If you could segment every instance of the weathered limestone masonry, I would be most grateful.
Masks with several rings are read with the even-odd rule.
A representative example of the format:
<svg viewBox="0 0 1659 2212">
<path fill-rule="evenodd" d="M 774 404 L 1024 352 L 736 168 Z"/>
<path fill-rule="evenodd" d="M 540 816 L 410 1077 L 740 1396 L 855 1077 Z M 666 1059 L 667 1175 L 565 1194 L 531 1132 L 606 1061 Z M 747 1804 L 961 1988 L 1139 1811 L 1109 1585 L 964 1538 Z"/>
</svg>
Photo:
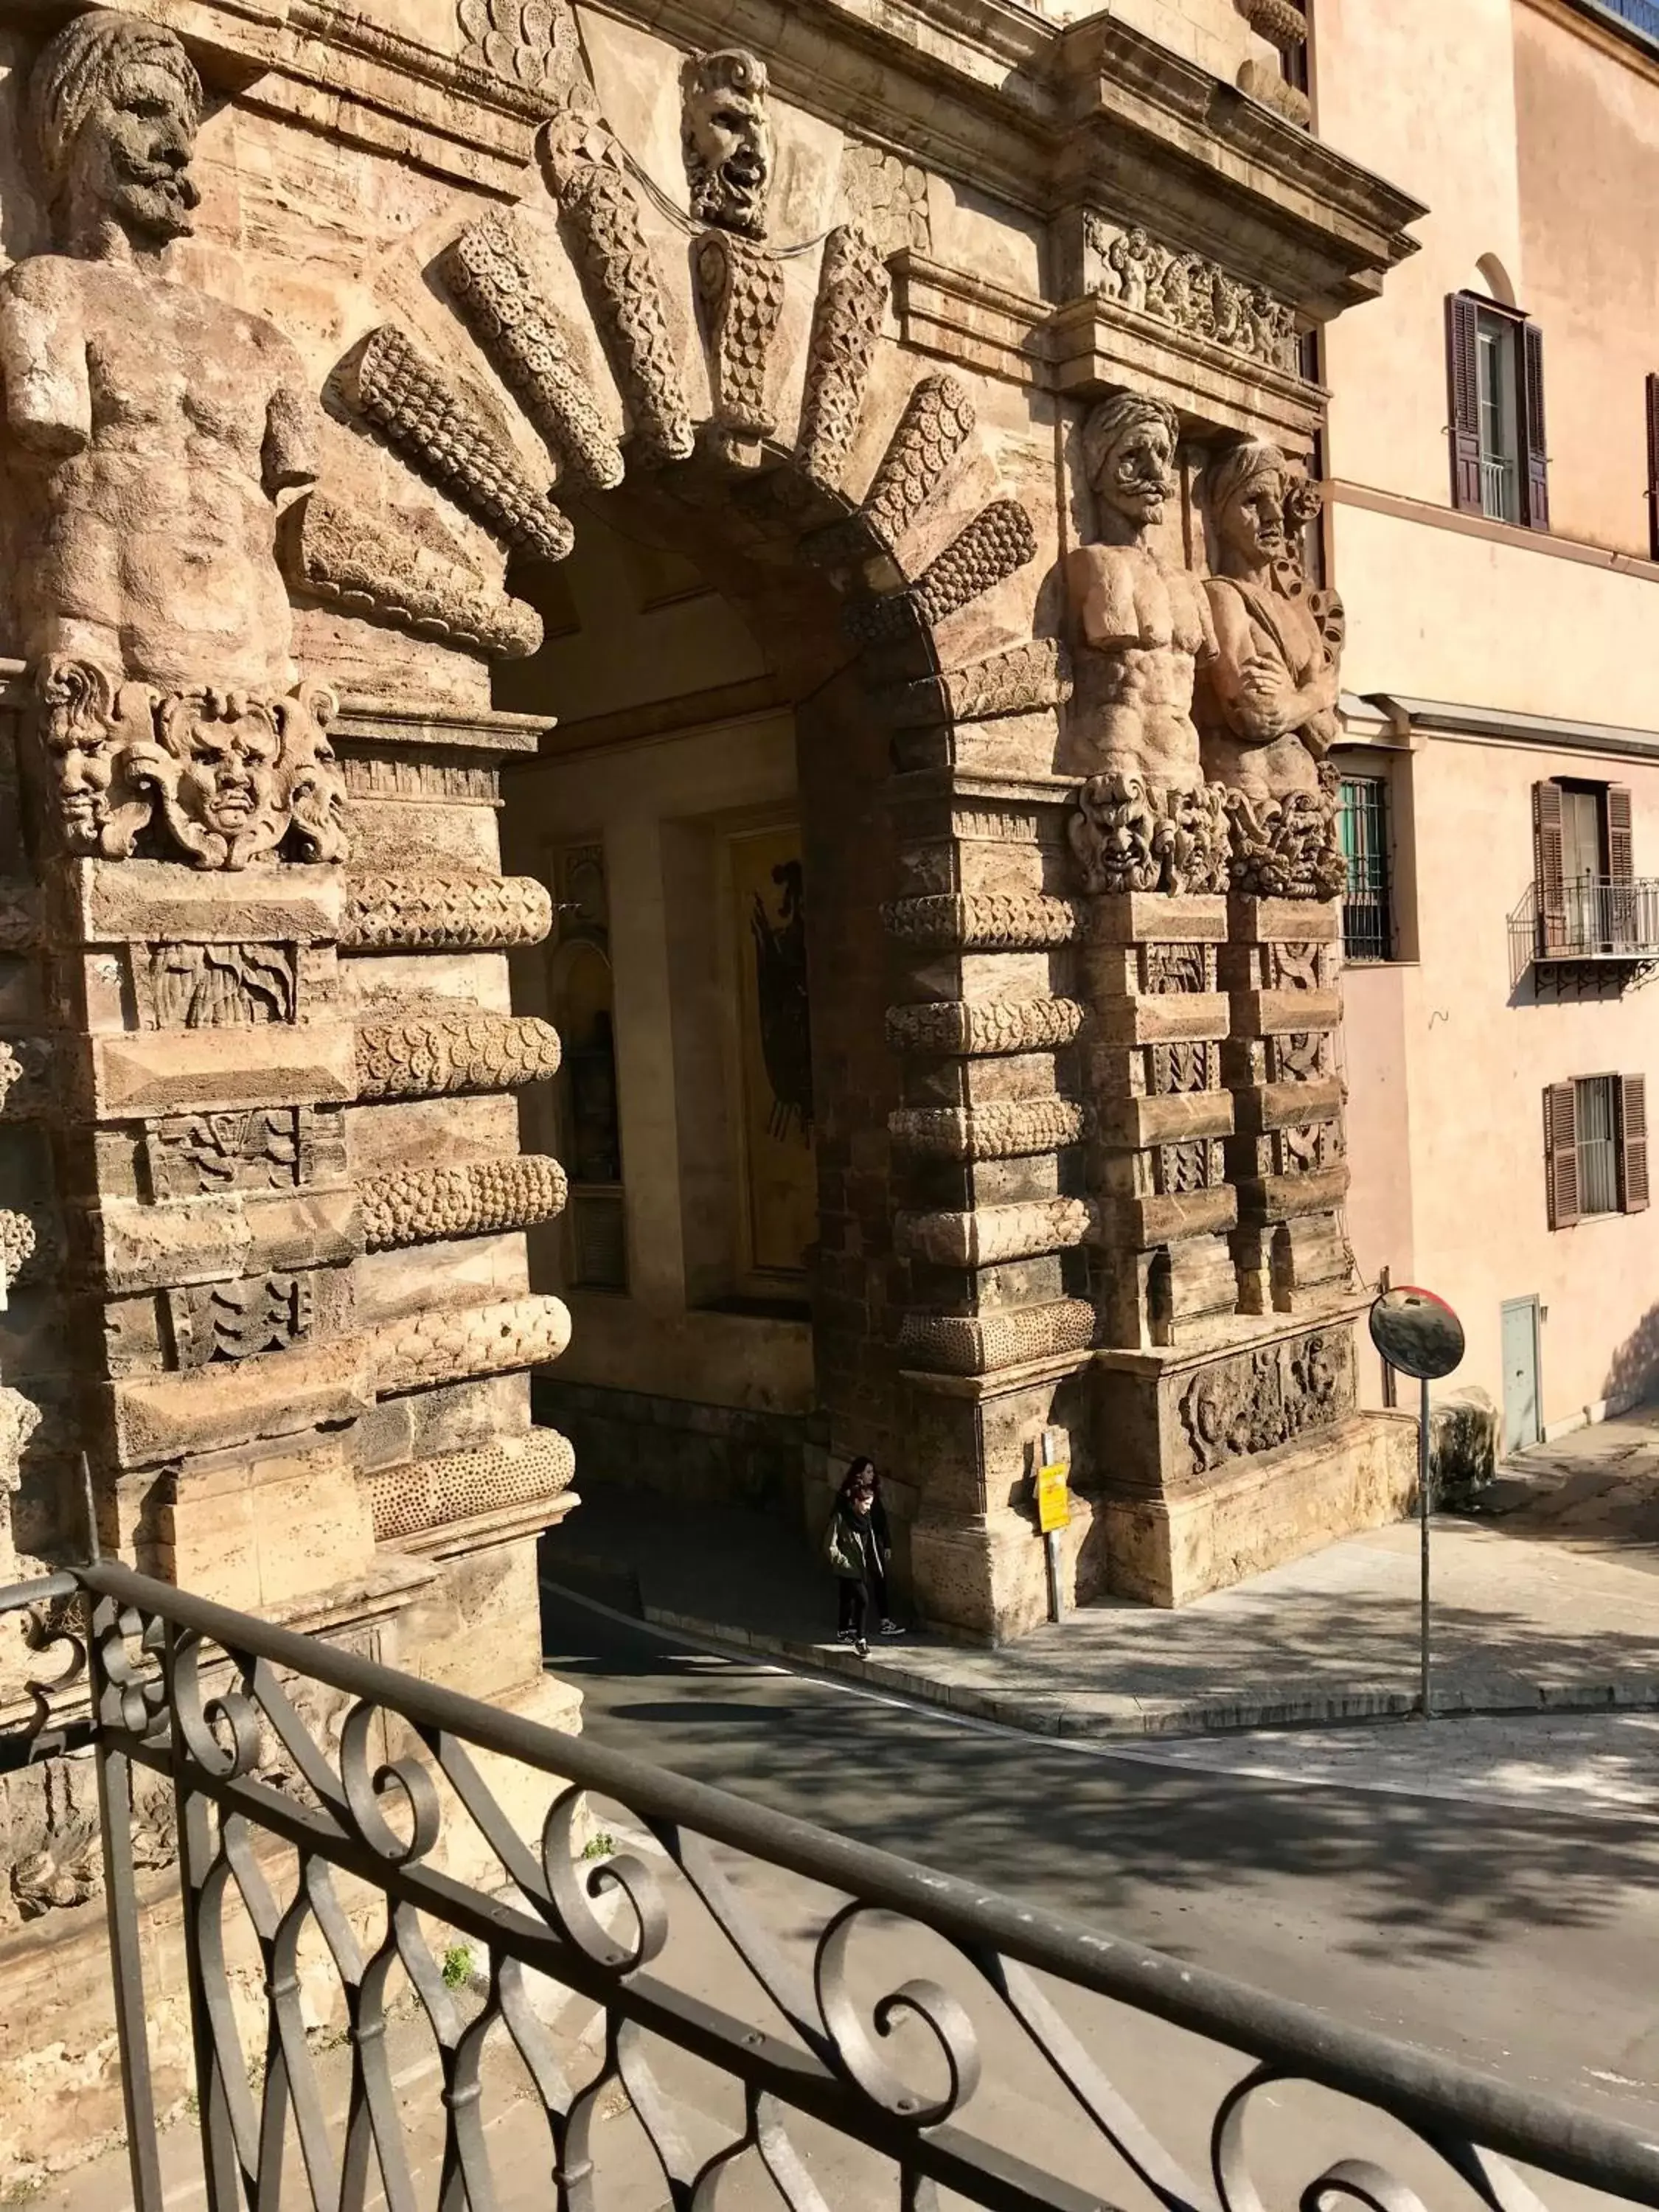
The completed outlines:
<svg viewBox="0 0 1659 2212">
<path fill-rule="evenodd" d="M 538 645 L 523 577 L 565 557 L 590 510 L 702 562 L 766 642 L 799 727 L 821 1203 L 814 1352 L 835 1450 L 873 1449 L 904 1475 L 908 1571 L 923 1615 L 965 1635 L 1015 1634 L 1041 1614 L 1043 1578 L 1024 1488 L 1042 1431 L 1067 1430 L 1080 1498 L 1067 1575 L 1171 1602 L 1389 1508 L 1401 1484 L 1390 1432 L 1355 1416 L 1334 1056 L 1328 814 L 1316 763 L 1334 707 L 1340 622 L 1294 557 L 1322 394 L 1302 375 L 1297 336 L 1376 291 L 1418 209 L 1264 104 L 1109 15 L 1065 29 L 999 0 L 748 0 L 731 4 L 399 0 L 395 21 L 314 0 L 157 0 L 147 15 L 14 5 L 0 6 L 4 661 L 0 723 L 0 1240 L 7 1544 L 27 1575 L 98 1539 L 150 1570 L 574 1725 L 574 1698 L 539 1674 L 533 1536 L 571 1505 L 568 1449 L 529 1423 L 525 1372 L 564 1348 L 565 1309 L 530 1289 L 520 1231 L 563 1204 L 558 1164 L 520 1154 L 514 1092 L 557 1066 L 553 1032 L 511 1012 L 505 954 L 549 930 L 546 890 L 500 872 L 498 769 L 547 722 L 493 708 L 491 668 Z M 3 1784 L 0 1929 L 9 2039 L 0 2147 L 53 2109 L 60 2140 L 90 2143 L 117 2114 L 88 1907 L 98 1883 L 79 1766 L 58 1760 Z M 162 1802 L 139 1808 L 151 1864 L 173 1850 Z M 19 1711 L 27 1663 L 9 1654 L 0 1698 Z"/>
</svg>

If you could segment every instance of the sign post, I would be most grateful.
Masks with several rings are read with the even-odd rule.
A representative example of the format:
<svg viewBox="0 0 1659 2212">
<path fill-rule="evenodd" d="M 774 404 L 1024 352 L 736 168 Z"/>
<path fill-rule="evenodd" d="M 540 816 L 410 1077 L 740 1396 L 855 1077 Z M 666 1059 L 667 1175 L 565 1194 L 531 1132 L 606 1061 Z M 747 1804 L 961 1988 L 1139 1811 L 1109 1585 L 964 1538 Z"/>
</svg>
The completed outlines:
<svg viewBox="0 0 1659 2212">
<path fill-rule="evenodd" d="M 1449 1376 L 1462 1363 L 1466 1340 L 1461 1321 L 1449 1305 L 1432 1293 L 1408 1285 L 1385 1291 L 1370 1308 L 1370 1329 L 1374 1345 L 1391 1369 L 1420 1382 L 1418 1449 L 1420 1543 L 1420 1717 L 1432 1718 L 1431 1613 L 1430 1382 Z"/>
<path fill-rule="evenodd" d="M 1035 1480 L 1039 1528 L 1044 1541 L 1050 1622 L 1058 1622 L 1064 1618 L 1063 1566 L 1060 1548 L 1060 1534 L 1070 1524 L 1069 1461 L 1061 1455 L 1066 1445 L 1062 1431 L 1045 1431 L 1039 1453 Z"/>
</svg>

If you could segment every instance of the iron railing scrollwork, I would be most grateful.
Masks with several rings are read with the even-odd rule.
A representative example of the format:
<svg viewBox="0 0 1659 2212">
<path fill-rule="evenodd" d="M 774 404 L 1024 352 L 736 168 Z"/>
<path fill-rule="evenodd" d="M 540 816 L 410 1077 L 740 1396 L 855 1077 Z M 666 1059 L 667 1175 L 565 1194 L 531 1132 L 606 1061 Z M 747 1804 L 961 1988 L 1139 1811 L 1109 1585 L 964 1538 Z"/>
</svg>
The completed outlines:
<svg viewBox="0 0 1659 2212">
<path fill-rule="evenodd" d="M 103 1829 L 108 1917 L 137 2212 L 161 2212 L 133 1820 L 136 1778 L 164 1777 L 173 1795 L 198 2112 L 210 2212 L 307 2202 L 337 2212 L 382 2201 L 395 2212 L 434 2199 L 445 2212 L 503 2205 L 483 2090 L 488 2050 L 510 2048 L 544 2148 L 532 2202 L 597 2212 L 614 2115 L 631 2113 L 675 2212 L 710 2212 L 740 2168 L 761 2173 L 788 2212 L 935 2205 L 940 2191 L 1004 2212 L 1099 2212 L 1133 2178 L 1168 2212 L 1260 2212 L 1267 2197 L 1246 2121 L 1295 2083 L 1370 2106 L 1497 2212 L 1536 2212 L 1537 2199 L 1508 2160 L 1659 2207 L 1659 2145 L 1638 2131 L 1465 2070 L 1073 1921 L 1009 1899 L 201 1600 L 104 1561 L 77 1577 Z M 1215 2114 L 1201 2180 L 1142 2118 L 1104 2053 L 1101 1999 L 1219 2046 L 1237 2079 L 1200 2106 Z M 435 2125 L 418 2176 L 389 2034 L 393 1982 L 405 1982 L 434 2049 Z M 1422 2193 L 1369 2153 L 1323 2161 L 1294 2182 L 1302 2203 L 1421 2212 Z M 341 1994 L 344 2086 L 331 2111 L 302 1984 L 321 1959 Z M 592 2039 L 560 2048 L 538 1993 L 553 1985 L 592 2008 Z M 829 2195 L 825 2140 L 861 2148 L 885 2177 Z M 447 1929 L 487 1961 L 467 2007 L 457 2003 L 438 1945 Z M 1012 2136 L 984 2087 L 1019 2068 L 1030 2080 Z M 691 1915 L 721 1968 L 710 1990 L 684 1967 Z M 678 2070 L 689 2063 L 726 2084 L 725 2116 L 690 2098 Z M 514 1812 L 528 1782 L 548 1800 L 529 1842 Z M 616 1808 L 623 1842 L 592 1833 L 593 1804 Z M 797 1881 L 787 1912 L 767 1910 L 781 1878 Z"/>
</svg>

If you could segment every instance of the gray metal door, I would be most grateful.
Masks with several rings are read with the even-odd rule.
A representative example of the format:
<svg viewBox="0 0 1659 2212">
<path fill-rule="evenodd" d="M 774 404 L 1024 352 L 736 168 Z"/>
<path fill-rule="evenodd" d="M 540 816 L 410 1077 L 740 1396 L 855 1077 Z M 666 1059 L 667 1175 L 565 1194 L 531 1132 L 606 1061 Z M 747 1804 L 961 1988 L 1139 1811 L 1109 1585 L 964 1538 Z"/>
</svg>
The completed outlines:
<svg viewBox="0 0 1659 2212">
<path fill-rule="evenodd" d="M 1539 1301 L 1535 1297 L 1504 1302 L 1502 1310 L 1502 1352 L 1504 1365 L 1504 1448 L 1506 1454 L 1534 1444 L 1540 1439 L 1539 1377 Z"/>
</svg>

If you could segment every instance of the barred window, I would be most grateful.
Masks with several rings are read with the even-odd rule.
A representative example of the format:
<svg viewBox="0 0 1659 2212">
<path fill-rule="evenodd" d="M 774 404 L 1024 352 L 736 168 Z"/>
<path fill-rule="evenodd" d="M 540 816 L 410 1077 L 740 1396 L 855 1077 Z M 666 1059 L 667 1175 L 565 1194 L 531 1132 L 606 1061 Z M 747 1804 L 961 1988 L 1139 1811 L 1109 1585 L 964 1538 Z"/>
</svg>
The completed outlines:
<svg viewBox="0 0 1659 2212">
<path fill-rule="evenodd" d="M 1340 830 L 1347 872 L 1343 911 L 1344 951 L 1349 961 L 1385 961 L 1393 957 L 1389 866 L 1387 781 L 1381 776 L 1345 775 L 1340 783 Z"/>
<path fill-rule="evenodd" d="M 1546 1169 L 1551 1227 L 1567 1229 L 1589 1218 L 1647 1210 L 1650 1196 L 1644 1077 L 1607 1074 L 1570 1080 L 1550 1085 L 1544 1095 Z"/>
</svg>

